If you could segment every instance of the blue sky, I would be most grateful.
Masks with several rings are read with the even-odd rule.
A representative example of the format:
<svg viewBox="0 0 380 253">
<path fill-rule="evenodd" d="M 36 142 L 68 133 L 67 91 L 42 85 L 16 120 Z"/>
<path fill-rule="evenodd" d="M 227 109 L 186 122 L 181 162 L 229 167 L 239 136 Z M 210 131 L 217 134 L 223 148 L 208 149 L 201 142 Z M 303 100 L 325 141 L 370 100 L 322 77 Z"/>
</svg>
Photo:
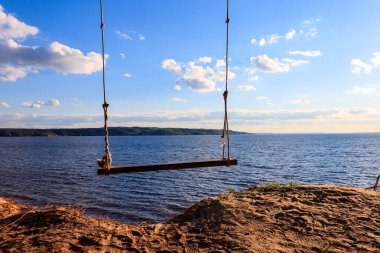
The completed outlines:
<svg viewBox="0 0 380 253">
<path fill-rule="evenodd" d="M 380 2 L 375 0 L 355 1 L 271 1 L 231 0 L 230 69 L 230 90 L 229 101 L 231 129 L 253 132 L 378 132 L 380 128 L 380 34 L 378 30 Z M 107 61 L 107 92 L 111 126 L 140 126 L 222 128 L 225 43 L 225 0 L 202 1 L 104 0 L 105 30 Z M 99 1 L 86 1 L 0 0 L 0 127 L 102 127 L 102 96 L 99 15 Z"/>
</svg>

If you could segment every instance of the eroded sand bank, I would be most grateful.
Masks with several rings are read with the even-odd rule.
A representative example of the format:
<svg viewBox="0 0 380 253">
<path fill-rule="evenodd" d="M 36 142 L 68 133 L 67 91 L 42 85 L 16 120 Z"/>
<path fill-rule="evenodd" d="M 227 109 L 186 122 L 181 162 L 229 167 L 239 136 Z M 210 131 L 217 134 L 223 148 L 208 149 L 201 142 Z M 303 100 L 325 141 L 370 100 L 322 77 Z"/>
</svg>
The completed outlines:
<svg viewBox="0 0 380 253">
<path fill-rule="evenodd" d="M 290 187 L 284 186 L 256 187 L 240 192 L 223 194 L 200 202 L 164 224 L 149 224 L 135 225 L 123 224 L 108 220 L 85 216 L 79 210 L 50 206 L 38 209 L 22 208 L 16 203 L 0 198 L 0 252 L 7 252 L 380 252 L 380 193 L 355 187 L 341 186 L 302 185 Z"/>
</svg>

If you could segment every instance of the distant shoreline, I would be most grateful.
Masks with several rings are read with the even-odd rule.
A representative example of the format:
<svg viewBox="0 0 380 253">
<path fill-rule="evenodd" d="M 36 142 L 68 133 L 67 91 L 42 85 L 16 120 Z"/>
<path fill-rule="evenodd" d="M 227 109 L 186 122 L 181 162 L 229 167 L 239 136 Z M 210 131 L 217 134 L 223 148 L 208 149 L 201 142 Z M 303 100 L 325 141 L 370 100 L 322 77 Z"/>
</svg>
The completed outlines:
<svg viewBox="0 0 380 253">
<path fill-rule="evenodd" d="M 222 131 L 221 129 L 202 129 L 180 128 L 169 128 L 147 127 L 109 127 L 109 136 L 162 136 L 185 135 L 221 135 Z M 104 128 L 72 128 L 63 129 L 65 128 L 45 129 L 33 129 L 11 128 L 0 128 L 0 137 L 34 137 L 43 136 L 47 137 L 62 136 L 104 136 Z M 250 133 L 234 131 L 230 131 L 231 135 L 242 134 L 250 134 Z"/>
</svg>

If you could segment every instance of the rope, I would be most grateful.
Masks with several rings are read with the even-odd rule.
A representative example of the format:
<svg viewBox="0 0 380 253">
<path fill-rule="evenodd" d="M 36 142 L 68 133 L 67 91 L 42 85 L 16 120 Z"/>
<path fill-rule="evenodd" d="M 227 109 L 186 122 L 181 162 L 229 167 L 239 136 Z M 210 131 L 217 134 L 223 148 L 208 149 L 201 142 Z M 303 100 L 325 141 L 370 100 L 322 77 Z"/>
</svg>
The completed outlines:
<svg viewBox="0 0 380 253">
<path fill-rule="evenodd" d="M 104 115 L 104 122 L 105 144 L 105 156 L 103 156 L 103 160 L 102 161 L 103 165 L 102 167 L 107 170 L 110 170 L 112 162 L 112 158 L 109 147 L 109 135 L 107 122 L 108 120 L 108 109 L 109 105 L 106 100 L 106 91 L 105 70 L 105 51 L 104 34 L 104 30 L 103 9 L 103 2 L 104 1 L 100 0 L 100 14 L 101 22 L 100 27 L 101 31 L 102 47 L 102 61 L 103 79 L 102 77 L 103 85 L 103 106 L 102 104 Z"/>
<path fill-rule="evenodd" d="M 226 57 L 225 62 L 226 60 L 225 79 L 225 90 L 223 94 L 224 102 L 224 122 L 222 138 L 223 138 L 223 145 L 222 143 L 223 149 L 223 158 L 225 158 L 225 151 L 226 145 L 225 140 L 227 137 L 227 157 L 229 161 L 230 159 L 230 138 L 228 120 L 228 110 L 227 106 L 228 90 L 228 79 L 229 59 L 229 21 L 230 23 L 229 14 L 229 0 L 227 0 L 227 15 L 225 23 L 227 28 L 226 33 Z"/>
</svg>

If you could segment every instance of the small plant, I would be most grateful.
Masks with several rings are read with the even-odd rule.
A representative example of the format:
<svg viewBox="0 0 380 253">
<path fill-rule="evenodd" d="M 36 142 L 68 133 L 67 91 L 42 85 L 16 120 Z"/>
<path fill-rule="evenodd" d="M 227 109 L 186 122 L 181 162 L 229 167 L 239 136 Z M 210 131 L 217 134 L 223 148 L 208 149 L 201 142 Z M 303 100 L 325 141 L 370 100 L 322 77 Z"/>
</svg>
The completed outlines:
<svg viewBox="0 0 380 253">
<path fill-rule="evenodd" d="M 288 187 L 294 187 L 296 185 L 295 181 L 292 181 L 292 180 L 288 182 Z"/>
<path fill-rule="evenodd" d="M 235 191 L 232 187 L 228 187 L 227 190 L 228 193 L 231 194 L 235 192 Z"/>
</svg>

